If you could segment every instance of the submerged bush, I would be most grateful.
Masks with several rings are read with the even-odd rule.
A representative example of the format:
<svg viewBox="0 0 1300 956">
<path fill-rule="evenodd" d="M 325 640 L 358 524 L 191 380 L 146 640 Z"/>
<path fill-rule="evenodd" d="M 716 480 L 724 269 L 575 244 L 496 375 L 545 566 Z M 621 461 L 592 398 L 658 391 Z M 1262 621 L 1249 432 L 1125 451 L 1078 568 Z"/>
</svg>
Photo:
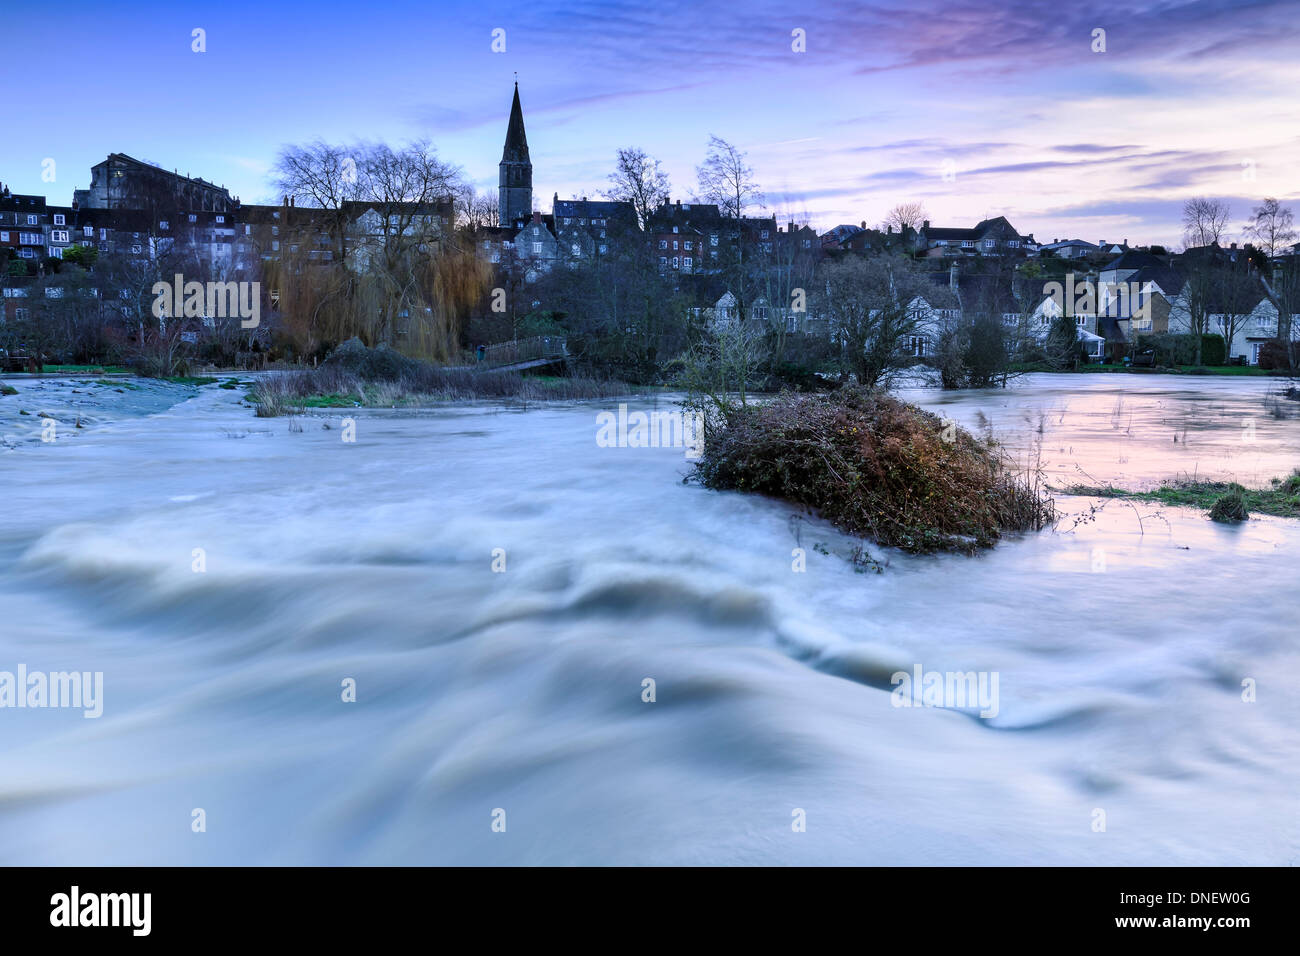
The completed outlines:
<svg viewBox="0 0 1300 956">
<path fill-rule="evenodd" d="M 1227 523 L 1243 521 L 1248 519 L 1249 515 L 1244 498 L 1244 490 L 1239 486 L 1233 486 L 1230 490 L 1218 498 L 1214 503 L 1210 511 L 1210 518 L 1215 521 Z"/>
<path fill-rule="evenodd" d="M 932 414 L 881 392 L 852 387 L 827 395 L 782 395 L 770 404 L 734 409 L 724 424 L 710 432 L 695 475 L 705 487 L 755 492 L 810 506 L 844 532 L 911 552 L 960 551 L 969 553 L 994 544 L 1003 533 L 1041 529 L 1054 518 L 1053 500 L 1040 490 L 1037 474 L 1022 476 L 988 439 L 982 440 Z"/>
</svg>

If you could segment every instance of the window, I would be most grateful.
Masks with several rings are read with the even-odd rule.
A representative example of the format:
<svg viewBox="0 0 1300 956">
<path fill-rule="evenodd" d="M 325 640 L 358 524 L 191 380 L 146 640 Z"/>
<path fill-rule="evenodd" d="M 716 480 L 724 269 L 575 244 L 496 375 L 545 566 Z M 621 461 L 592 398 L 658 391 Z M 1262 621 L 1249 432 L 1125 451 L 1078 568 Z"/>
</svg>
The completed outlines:
<svg viewBox="0 0 1300 956">
<path fill-rule="evenodd" d="M 684 243 L 684 247 L 685 251 L 692 251 L 692 241 L 686 240 Z"/>
<path fill-rule="evenodd" d="M 93 238 L 94 231 L 93 230 L 93 226 L 89 225 L 83 226 L 83 235 L 88 238 Z"/>
<path fill-rule="evenodd" d="M 246 236 L 251 235 L 251 225 L 245 223 L 245 231 L 244 233 Z"/>
<path fill-rule="evenodd" d="M 29 214 L 26 218 L 27 218 L 27 225 L 38 225 L 38 216 Z"/>
<path fill-rule="evenodd" d="M 924 357 L 925 353 L 925 340 L 924 336 L 912 335 L 908 337 L 907 346 L 908 353 L 913 356 L 920 357 Z"/>
<path fill-rule="evenodd" d="M 21 308 L 15 309 L 15 317 L 19 322 L 24 321 L 28 318 L 29 310 Z"/>
<path fill-rule="evenodd" d="M 667 249 L 667 240 L 662 240 L 662 238 L 659 242 L 659 247 L 662 251 Z"/>
<path fill-rule="evenodd" d="M 532 236 L 539 236 L 539 227 L 533 225 L 532 230 Z"/>
<path fill-rule="evenodd" d="M 807 239 L 803 239 L 803 247 L 807 249 L 811 247 L 811 240 Z"/>
<path fill-rule="evenodd" d="M 141 245 L 137 244 L 133 244 L 131 247 L 131 252 L 137 255 L 141 254 L 142 250 Z"/>
<path fill-rule="evenodd" d="M 532 251 L 535 256 L 540 256 L 542 253 L 542 244 L 539 240 L 532 243 Z"/>
<path fill-rule="evenodd" d="M 679 232 L 679 228 L 675 225 L 673 228 L 673 233 L 675 234 Z"/>
<path fill-rule="evenodd" d="M 272 241 L 272 251 L 279 251 L 280 247 L 279 241 Z"/>
<path fill-rule="evenodd" d="M 100 240 L 107 240 L 108 236 L 107 235 L 108 231 L 106 227 L 101 227 L 99 231 L 99 236 Z"/>
<path fill-rule="evenodd" d="M 43 236 L 39 233 L 19 233 L 19 241 L 20 245 L 43 245 Z"/>
<path fill-rule="evenodd" d="M 601 244 L 599 247 L 599 252 L 604 255 L 607 251 L 607 245 Z"/>
<path fill-rule="evenodd" d="M 160 220 L 159 225 L 160 231 L 169 231 L 169 220 Z"/>
<path fill-rule="evenodd" d="M 571 249 L 572 255 L 577 256 L 581 255 L 579 243 L 575 242 L 571 244 Z"/>
<path fill-rule="evenodd" d="M 685 257 L 683 260 L 684 267 L 687 271 L 692 269 L 693 261 L 692 257 Z"/>
<path fill-rule="evenodd" d="M 69 242 L 69 232 L 66 230 L 51 230 L 51 241 L 65 243 Z"/>
<path fill-rule="evenodd" d="M 570 217 L 565 217 L 562 223 L 566 226 L 570 225 L 572 221 Z"/>
<path fill-rule="evenodd" d="M 196 223 L 197 219 L 196 214 L 190 213 L 192 214 L 188 214 L 188 222 L 192 223 Z"/>
<path fill-rule="evenodd" d="M 995 241 L 990 239 L 983 240 L 983 245 L 985 249 L 993 249 L 995 246 Z"/>
<path fill-rule="evenodd" d="M 766 229 L 761 230 L 761 239 L 769 239 L 769 231 Z"/>
<path fill-rule="evenodd" d="M 678 242 L 677 240 L 673 240 L 672 245 L 672 249 L 677 252 L 678 246 Z"/>
<path fill-rule="evenodd" d="M 32 249 L 25 247 L 19 250 L 19 255 L 21 258 L 30 259 L 35 258 L 35 254 Z"/>
<path fill-rule="evenodd" d="M 1009 240 L 1007 244 L 1010 248 L 1019 248 L 1020 244 L 1020 240 Z"/>
<path fill-rule="evenodd" d="M 667 257 L 661 257 L 659 258 L 661 268 L 666 267 L 667 263 Z"/>
<path fill-rule="evenodd" d="M 279 234 L 278 226 L 273 226 L 272 229 L 272 235 L 274 236 L 278 236 Z"/>
<path fill-rule="evenodd" d="M 225 220 L 224 215 L 215 215 L 215 222 L 220 224 L 224 224 Z"/>
<path fill-rule="evenodd" d="M 710 236 L 710 243 L 713 247 L 718 245 L 718 235 L 714 234 Z"/>
<path fill-rule="evenodd" d="M 973 240 L 965 240 L 961 242 L 963 248 L 973 248 L 975 244 Z"/>
<path fill-rule="evenodd" d="M 62 226 L 66 224 L 65 214 L 55 214 L 53 217 L 53 224 L 57 226 Z"/>
<path fill-rule="evenodd" d="M 9 242 L 9 231 L 0 231 L 0 241 L 5 243 Z"/>
<path fill-rule="evenodd" d="M 678 257 L 672 257 L 672 269 L 679 269 L 679 261 Z"/>
</svg>

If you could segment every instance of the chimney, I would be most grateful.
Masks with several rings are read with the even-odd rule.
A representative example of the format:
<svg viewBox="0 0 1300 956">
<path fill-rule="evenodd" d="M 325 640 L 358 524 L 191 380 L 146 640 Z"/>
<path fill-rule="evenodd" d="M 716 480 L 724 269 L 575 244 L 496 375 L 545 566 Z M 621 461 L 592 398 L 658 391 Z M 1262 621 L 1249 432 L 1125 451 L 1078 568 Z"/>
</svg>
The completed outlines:
<svg viewBox="0 0 1300 956">
<path fill-rule="evenodd" d="M 679 208 L 681 207 L 681 203 L 680 199 L 676 201 L 676 207 Z"/>
<path fill-rule="evenodd" d="M 892 234 L 892 225 L 887 225 L 887 234 Z"/>
<path fill-rule="evenodd" d="M 922 226 L 922 231 L 927 231 L 930 226 L 930 220 L 924 220 Z"/>
<path fill-rule="evenodd" d="M 950 264 L 949 275 L 949 286 L 952 291 L 957 292 L 959 287 L 958 276 L 958 264 L 954 261 Z"/>
<path fill-rule="evenodd" d="M 1099 247 L 1103 247 L 1107 244 L 1106 243 L 1104 239 L 1100 239 L 1097 244 Z"/>
<path fill-rule="evenodd" d="M 539 211 L 533 211 L 531 220 L 533 224 L 540 224 L 541 220 L 541 215 Z"/>
</svg>

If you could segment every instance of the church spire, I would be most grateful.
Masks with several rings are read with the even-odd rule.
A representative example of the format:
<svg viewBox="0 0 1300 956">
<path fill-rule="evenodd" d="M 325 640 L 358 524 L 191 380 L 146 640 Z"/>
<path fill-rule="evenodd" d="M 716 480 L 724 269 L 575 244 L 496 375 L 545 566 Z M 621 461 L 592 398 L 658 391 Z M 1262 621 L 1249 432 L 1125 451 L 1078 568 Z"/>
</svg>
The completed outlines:
<svg viewBox="0 0 1300 956">
<path fill-rule="evenodd" d="M 515 86 L 506 139 L 501 162 L 526 163 L 530 162 L 517 80 Z"/>
<path fill-rule="evenodd" d="M 508 226 L 530 218 L 532 211 L 532 165 L 530 160 L 518 88 L 516 79 L 512 104 L 502 159 L 499 165 L 499 215 L 502 226 Z"/>
</svg>

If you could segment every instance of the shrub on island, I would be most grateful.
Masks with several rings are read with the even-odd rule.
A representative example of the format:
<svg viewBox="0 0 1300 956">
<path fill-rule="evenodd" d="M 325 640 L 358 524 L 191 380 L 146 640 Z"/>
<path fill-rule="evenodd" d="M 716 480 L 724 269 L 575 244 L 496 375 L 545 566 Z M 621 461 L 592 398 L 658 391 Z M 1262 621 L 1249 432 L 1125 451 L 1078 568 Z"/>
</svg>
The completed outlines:
<svg viewBox="0 0 1300 956">
<path fill-rule="evenodd" d="M 828 395 L 781 395 L 771 403 L 730 409 L 723 422 L 710 430 L 695 476 L 705 487 L 755 492 L 808 506 L 844 532 L 915 553 L 954 551 L 969 553 L 992 546 L 1004 533 L 1041 529 L 1055 518 L 1053 500 L 1041 490 L 1037 474 L 1021 474 L 989 438 L 981 439 L 931 413 L 881 392 L 850 386 Z"/>
</svg>

